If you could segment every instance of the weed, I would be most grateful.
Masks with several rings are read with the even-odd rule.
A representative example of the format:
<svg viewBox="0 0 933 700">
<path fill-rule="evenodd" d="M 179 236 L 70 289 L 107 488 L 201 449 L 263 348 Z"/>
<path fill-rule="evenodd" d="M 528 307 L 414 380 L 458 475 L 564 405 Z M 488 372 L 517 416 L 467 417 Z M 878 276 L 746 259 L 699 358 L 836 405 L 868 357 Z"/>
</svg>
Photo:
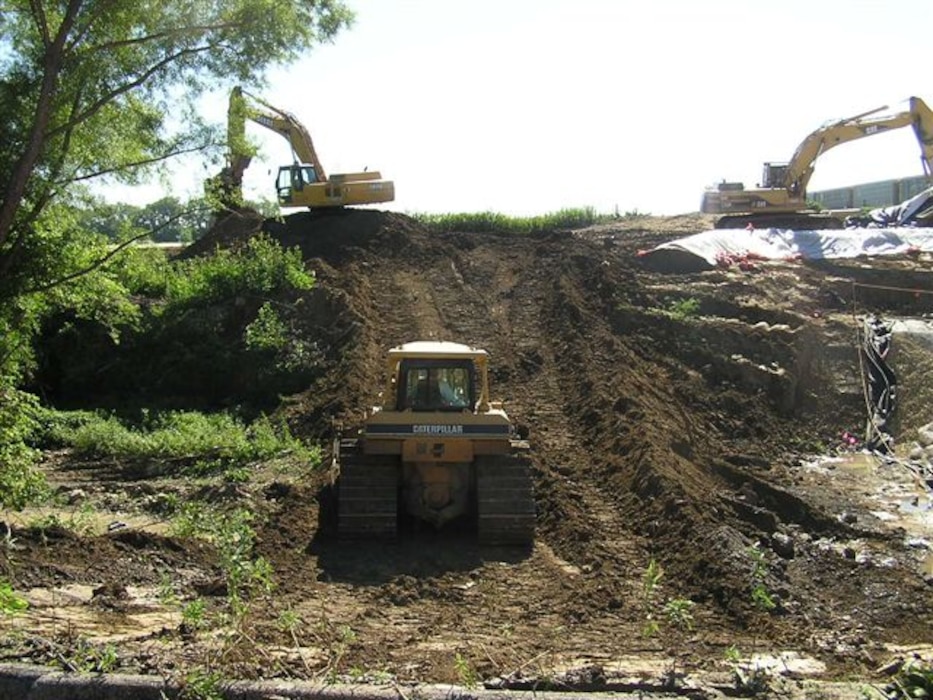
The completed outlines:
<svg viewBox="0 0 933 700">
<path fill-rule="evenodd" d="M 122 459 L 169 460 L 180 461 L 190 475 L 202 475 L 220 471 L 230 471 L 233 480 L 246 474 L 245 465 L 287 454 L 315 465 L 320 463 L 320 450 L 306 446 L 293 436 L 284 424 L 274 424 L 265 415 L 247 425 L 229 413 L 206 414 L 198 412 L 172 411 L 163 413 L 144 411 L 136 424 L 130 424 L 112 415 L 83 412 L 58 412 L 48 411 L 46 419 L 45 441 L 50 444 L 72 447 L 78 455 L 93 458 L 113 457 Z"/>
<path fill-rule="evenodd" d="M 662 567 L 653 557 L 649 562 L 642 579 L 644 602 L 646 607 L 645 624 L 642 630 L 643 637 L 652 637 L 658 634 L 660 630 L 660 625 L 655 616 L 655 603 L 654 598 L 664 574 Z"/>
<path fill-rule="evenodd" d="M 278 625 L 281 629 L 294 635 L 302 621 L 299 615 L 294 610 L 288 609 L 281 612 L 278 618 Z"/>
<path fill-rule="evenodd" d="M 0 612 L 4 615 L 15 615 L 22 612 L 28 608 L 28 601 L 24 598 L 15 592 L 10 582 L 5 579 L 0 579 Z"/>
<path fill-rule="evenodd" d="M 219 673 L 206 671 L 199 669 L 188 674 L 185 679 L 183 687 L 179 696 L 179 700 L 223 700 L 222 677 Z"/>
<path fill-rule="evenodd" d="M 749 548 L 749 554 L 753 562 L 751 599 L 755 606 L 764 611 L 768 612 L 776 608 L 777 604 L 766 587 L 765 582 L 768 572 L 768 566 L 763 551 L 756 545 Z"/>
<path fill-rule="evenodd" d="M 461 653 L 457 652 L 455 656 L 454 663 L 455 673 L 460 684 L 464 687 L 470 689 L 476 687 L 479 681 L 478 673 L 474 667 Z"/>
<path fill-rule="evenodd" d="M 158 591 L 158 599 L 161 604 L 167 606 L 175 606 L 178 602 L 178 598 L 175 592 L 172 577 L 168 572 L 163 572 L 161 576 Z"/>
<path fill-rule="evenodd" d="M 80 673 L 110 673 L 117 668 L 119 661 L 116 648 L 113 644 L 108 644 L 102 647 L 95 645 L 83 638 L 79 638 L 73 650 L 69 653 L 59 655 L 59 659 L 67 670 Z"/>
<path fill-rule="evenodd" d="M 198 598 L 184 605 L 182 609 L 182 619 L 185 625 L 192 630 L 198 630 L 203 628 L 206 624 L 206 606 L 203 599 Z"/>
<path fill-rule="evenodd" d="M 681 598 L 676 598 L 667 602 L 664 607 L 667 618 L 670 623 L 682 629 L 689 630 L 693 630 L 694 619 L 691 612 L 694 602 L 690 600 Z"/>
<path fill-rule="evenodd" d="M 700 309 L 700 301 L 693 297 L 671 301 L 667 304 L 666 313 L 671 319 L 682 321 L 688 318 L 698 316 Z"/>
<path fill-rule="evenodd" d="M 884 689 L 886 700 L 892 700 L 924 699 L 933 698 L 933 662 L 916 656 L 902 665 Z"/>
<path fill-rule="evenodd" d="M 208 511 L 204 502 L 189 502 L 182 507 L 180 513 L 172 522 L 171 530 L 176 536 L 205 537 L 217 547 L 220 566 L 226 578 L 228 601 L 235 617 L 240 618 L 246 611 L 246 604 L 255 594 L 271 592 L 273 586 L 273 569 L 268 560 L 261 556 L 254 556 L 253 548 L 256 534 L 251 525 L 255 515 L 247 509 L 239 508 L 224 512 Z"/>
<path fill-rule="evenodd" d="M 338 627 L 338 639 L 341 644 L 345 645 L 349 645 L 357 641 L 357 636 L 355 631 L 347 625 L 342 625 Z"/>
<path fill-rule="evenodd" d="M 643 576 L 643 589 L 646 601 L 651 600 L 664 574 L 662 567 L 654 558 L 652 558 Z"/>
</svg>

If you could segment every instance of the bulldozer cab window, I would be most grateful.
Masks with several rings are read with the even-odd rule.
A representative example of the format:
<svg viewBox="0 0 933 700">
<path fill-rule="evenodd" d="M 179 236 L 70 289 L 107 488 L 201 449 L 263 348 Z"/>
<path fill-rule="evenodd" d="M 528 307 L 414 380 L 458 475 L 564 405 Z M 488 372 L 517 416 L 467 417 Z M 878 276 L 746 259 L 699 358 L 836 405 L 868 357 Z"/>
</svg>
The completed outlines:
<svg viewBox="0 0 933 700">
<path fill-rule="evenodd" d="M 399 408 L 420 411 L 440 411 L 472 409 L 474 404 L 472 367 L 470 363 L 447 364 L 407 365 L 403 362 L 401 374 Z"/>
</svg>

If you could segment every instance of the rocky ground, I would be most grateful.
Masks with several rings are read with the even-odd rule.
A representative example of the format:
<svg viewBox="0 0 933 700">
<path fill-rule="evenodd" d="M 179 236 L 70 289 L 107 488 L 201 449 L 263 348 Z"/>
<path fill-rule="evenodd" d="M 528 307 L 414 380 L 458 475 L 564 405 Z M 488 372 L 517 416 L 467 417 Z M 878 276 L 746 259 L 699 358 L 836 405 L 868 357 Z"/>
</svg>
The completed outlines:
<svg viewBox="0 0 933 700">
<path fill-rule="evenodd" d="M 804 679 L 883 685 L 893 661 L 931 652 L 933 621 L 933 500 L 922 464 L 906 459 L 919 428 L 933 420 L 931 350 L 911 335 L 896 336 L 891 363 L 899 378 L 895 460 L 863 454 L 840 438 L 844 432 L 863 435 L 866 413 L 857 334 L 865 315 L 921 318 L 932 309 L 930 260 L 914 258 L 837 263 L 765 262 L 687 273 L 652 271 L 638 252 L 710 226 L 702 216 L 627 218 L 582 230 L 514 235 L 465 231 L 435 235 L 402 214 L 360 211 L 331 216 L 294 215 L 270 231 L 286 245 L 299 247 L 319 283 L 303 302 L 327 369 L 308 391 L 285 398 L 279 410 L 304 439 L 325 441 L 379 397 L 386 348 L 413 339 L 454 340 L 485 348 L 491 354 L 493 392 L 531 436 L 538 521 L 537 541 L 530 551 L 478 547 L 467 534 L 411 534 L 394 545 L 336 542 L 327 524 L 328 472 L 265 466 L 240 486 L 197 483 L 118 464 L 78 463 L 67 454 L 49 455 L 45 465 L 51 481 L 74 501 L 51 528 L 16 526 L 0 554 L 4 574 L 32 603 L 20 617 L 4 619 L 3 658 L 76 666 L 80 650 L 94 662 L 112 643 L 116 670 L 167 675 L 200 665 L 240 678 L 275 677 L 592 689 L 676 686 L 704 694 L 750 692 L 763 669 L 806 695 Z M 203 540 L 172 535 L 154 506 L 167 495 L 248 504 L 256 513 L 257 551 L 271 563 L 274 593 L 257 597 L 234 625 L 215 622 L 228 607 L 215 549 Z M 263 222 L 249 215 L 228 219 L 185 254 L 204 254 L 256 234 Z M 190 601 L 204 601 L 211 624 L 199 628 L 181 613 Z M 747 684 L 735 690 L 737 669 Z"/>
</svg>

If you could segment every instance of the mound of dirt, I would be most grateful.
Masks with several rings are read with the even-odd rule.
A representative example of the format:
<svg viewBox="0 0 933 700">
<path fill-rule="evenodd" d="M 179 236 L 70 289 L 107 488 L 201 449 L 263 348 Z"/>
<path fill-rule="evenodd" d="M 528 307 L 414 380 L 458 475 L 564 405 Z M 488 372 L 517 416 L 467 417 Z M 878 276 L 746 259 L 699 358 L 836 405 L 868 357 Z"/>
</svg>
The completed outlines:
<svg viewBox="0 0 933 700">
<path fill-rule="evenodd" d="M 864 312 L 931 311 L 928 298 L 872 296 L 867 286 L 854 293 L 856 281 L 898 288 L 906 266 L 760 264 L 750 268 L 674 274 L 644 268 L 637 252 L 709 226 L 704 217 L 634 218 L 574 231 L 544 231 L 523 235 L 468 232 L 432 233 L 406 215 L 363 210 L 291 216 L 276 224 L 246 214 L 227 218 L 185 254 L 205 254 L 263 230 L 288 247 L 298 247 L 328 296 L 321 318 L 341 321 L 323 372 L 306 391 L 285 398 L 279 412 L 308 440 L 330 439 L 338 425 L 352 425 L 361 409 L 378 403 L 387 348 L 416 339 L 452 340 L 484 348 L 491 354 L 493 391 L 516 422 L 531 429 L 539 539 L 530 554 L 488 551 L 454 537 L 426 536 L 391 547 L 362 544 L 350 549 L 316 531 L 324 476 L 268 493 L 258 544 L 277 574 L 277 596 L 256 612 L 257 637 L 273 645 L 292 642 L 273 623 L 276 611 L 296 610 L 307 623 L 305 650 L 289 663 L 276 657 L 278 672 L 299 675 L 379 670 L 401 680 L 464 682 L 462 661 L 483 678 L 559 677 L 564 671 L 600 664 L 600 677 L 657 673 L 655 662 L 673 655 L 693 671 L 716 670 L 725 649 L 792 651 L 814 658 L 826 676 L 869 675 L 894 647 L 928 642 L 933 622 L 933 587 L 900 533 L 887 528 L 860 505 L 860 495 L 806 470 L 804 458 L 836 449 L 842 431 L 861 432 L 865 410 L 852 316 Z M 657 593 L 645 589 L 645 573 L 653 560 L 666 572 Z M 234 670 L 241 675 L 265 675 L 270 666 L 237 661 Z M 675 618 L 676 602 L 692 612 L 688 624 Z M 332 636 L 345 626 L 353 631 L 352 642 Z M 659 635 L 642 635 L 650 621 L 660 622 Z M 901 412 L 926 412 L 928 406 L 906 404 Z"/>
</svg>

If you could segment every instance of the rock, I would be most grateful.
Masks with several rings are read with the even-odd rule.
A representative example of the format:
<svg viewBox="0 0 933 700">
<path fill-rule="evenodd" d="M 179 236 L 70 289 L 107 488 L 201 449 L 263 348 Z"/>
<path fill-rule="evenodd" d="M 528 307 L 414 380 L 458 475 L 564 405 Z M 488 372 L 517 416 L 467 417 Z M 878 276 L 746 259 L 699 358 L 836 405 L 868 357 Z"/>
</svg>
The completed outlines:
<svg viewBox="0 0 933 700">
<path fill-rule="evenodd" d="M 774 552 L 783 558 L 788 559 L 794 558 L 795 554 L 795 542 L 792 537 L 782 532 L 774 532 L 771 536 L 771 547 Z"/>
</svg>

